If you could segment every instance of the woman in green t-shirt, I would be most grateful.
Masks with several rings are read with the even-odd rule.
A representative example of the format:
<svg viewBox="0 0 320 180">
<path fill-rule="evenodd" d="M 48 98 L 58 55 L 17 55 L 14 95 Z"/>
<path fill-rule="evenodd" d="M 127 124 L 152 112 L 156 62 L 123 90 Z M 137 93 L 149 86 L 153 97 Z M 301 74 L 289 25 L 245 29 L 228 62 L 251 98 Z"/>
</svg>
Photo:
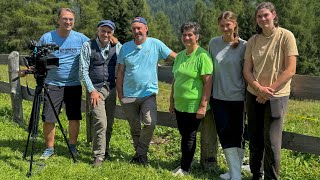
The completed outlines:
<svg viewBox="0 0 320 180">
<path fill-rule="evenodd" d="M 182 157 L 180 166 L 173 171 L 174 175 L 185 175 L 190 171 L 190 167 L 194 154 L 196 146 L 196 134 L 202 118 L 205 118 L 206 111 L 210 109 L 208 102 L 210 97 L 212 85 L 212 77 L 213 67 L 212 60 L 208 52 L 204 48 L 199 47 L 198 43 L 200 32 L 200 25 L 194 22 L 186 22 L 181 27 L 181 31 L 182 35 L 181 39 L 186 49 L 180 52 L 177 56 L 174 62 L 173 69 L 174 79 L 172 85 L 172 89 L 170 99 L 170 112 L 174 113 L 175 111 L 179 131 L 182 137 L 181 142 L 181 147 Z"/>
</svg>

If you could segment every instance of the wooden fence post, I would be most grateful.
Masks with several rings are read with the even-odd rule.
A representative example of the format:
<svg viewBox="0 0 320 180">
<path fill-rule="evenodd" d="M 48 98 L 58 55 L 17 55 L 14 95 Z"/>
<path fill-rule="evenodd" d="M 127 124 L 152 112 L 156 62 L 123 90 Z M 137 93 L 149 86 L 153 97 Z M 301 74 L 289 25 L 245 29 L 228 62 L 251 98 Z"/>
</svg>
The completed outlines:
<svg viewBox="0 0 320 180">
<path fill-rule="evenodd" d="M 217 165 L 217 146 L 218 148 L 217 141 L 217 133 L 212 111 L 213 110 L 209 110 L 206 115 L 204 119 L 201 122 L 201 154 L 200 163 L 204 169 L 209 170 L 213 168 Z"/>
<path fill-rule="evenodd" d="M 86 132 L 87 142 L 88 144 L 92 142 L 92 124 L 90 106 L 90 95 L 88 91 L 86 89 Z"/>
<path fill-rule="evenodd" d="M 20 80 L 18 75 L 19 69 L 19 53 L 16 51 L 12 51 L 8 57 L 8 64 L 9 76 L 10 90 L 12 106 L 12 119 L 16 122 L 21 123 L 23 122 L 23 118 L 22 99 L 21 89 Z"/>
</svg>

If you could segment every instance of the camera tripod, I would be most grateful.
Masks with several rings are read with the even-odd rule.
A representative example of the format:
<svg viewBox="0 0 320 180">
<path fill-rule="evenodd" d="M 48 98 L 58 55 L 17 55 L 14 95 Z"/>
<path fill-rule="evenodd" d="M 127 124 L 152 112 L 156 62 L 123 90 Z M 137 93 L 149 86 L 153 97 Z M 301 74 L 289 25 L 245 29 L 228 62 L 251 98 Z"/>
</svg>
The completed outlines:
<svg viewBox="0 0 320 180">
<path fill-rule="evenodd" d="M 44 83 L 44 79 L 45 75 L 40 75 L 35 74 L 37 84 L 35 90 L 34 98 L 33 103 L 32 110 L 28 127 L 28 137 L 27 142 L 24 153 L 23 158 L 26 160 L 27 153 L 29 144 L 32 139 L 32 141 L 30 156 L 30 163 L 29 170 L 26 177 L 30 177 L 32 174 L 33 157 L 34 153 L 35 144 L 38 133 L 38 129 L 39 119 L 40 109 L 42 98 L 42 92 L 46 93 L 47 96 L 58 123 L 61 131 L 70 153 L 75 164 L 76 160 L 70 148 L 70 146 L 68 142 L 61 123 L 58 116 L 57 112 L 56 112 L 53 104 L 48 92 L 48 88 L 47 87 Z M 44 164 L 40 164 L 40 167 L 36 172 L 43 168 Z M 32 138 L 31 140 L 30 138 L 31 136 Z"/>
</svg>

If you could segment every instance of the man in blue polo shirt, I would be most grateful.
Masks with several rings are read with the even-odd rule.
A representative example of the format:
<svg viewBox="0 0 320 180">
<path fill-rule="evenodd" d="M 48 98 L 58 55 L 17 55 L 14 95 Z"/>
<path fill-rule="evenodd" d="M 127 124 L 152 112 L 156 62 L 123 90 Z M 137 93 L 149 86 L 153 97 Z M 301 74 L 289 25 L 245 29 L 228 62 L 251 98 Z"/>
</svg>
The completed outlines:
<svg viewBox="0 0 320 180">
<path fill-rule="evenodd" d="M 146 165 L 148 164 L 147 152 L 150 144 L 157 119 L 157 112 L 156 95 L 158 92 L 158 82 L 157 69 L 159 60 L 168 58 L 173 59 L 176 57 L 176 53 L 167 47 L 164 43 L 157 39 L 153 38 L 147 36 L 148 29 L 147 22 L 143 17 L 135 17 L 131 24 L 131 28 L 134 39 L 124 44 L 119 54 L 118 61 L 119 65 L 118 68 L 116 85 L 119 99 L 127 117 L 129 123 L 134 146 L 136 152 L 131 161 L 131 162 Z M 143 127 L 140 126 L 142 121 Z"/>
</svg>

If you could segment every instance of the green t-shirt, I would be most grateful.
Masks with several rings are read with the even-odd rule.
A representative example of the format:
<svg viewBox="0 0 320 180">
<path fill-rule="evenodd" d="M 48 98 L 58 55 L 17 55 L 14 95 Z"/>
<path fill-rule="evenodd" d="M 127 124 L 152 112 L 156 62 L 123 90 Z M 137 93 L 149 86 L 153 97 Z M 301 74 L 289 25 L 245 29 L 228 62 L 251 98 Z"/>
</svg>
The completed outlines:
<svg viewBox="0 0 320 180">
<path fill-rule="evenodd" d="M 187 56 L 186 54 L 186 50 L 181 51 L 177 56 L 174 62 L 173 68 L 174 80 L 175 78 L 174 87 L 174 105 L 177 110 L 181 112 L 196 113 L 200 104 L 202 97 L 203 83 L 202 79 L 202 75 L 212 74 L 213 70 L 213 65 L 211 57 L 209 53 L 205 49 L 198 47 L 194 52 Z M 209 104 L 206 109 L 210 109 Z"/>
</svg>

